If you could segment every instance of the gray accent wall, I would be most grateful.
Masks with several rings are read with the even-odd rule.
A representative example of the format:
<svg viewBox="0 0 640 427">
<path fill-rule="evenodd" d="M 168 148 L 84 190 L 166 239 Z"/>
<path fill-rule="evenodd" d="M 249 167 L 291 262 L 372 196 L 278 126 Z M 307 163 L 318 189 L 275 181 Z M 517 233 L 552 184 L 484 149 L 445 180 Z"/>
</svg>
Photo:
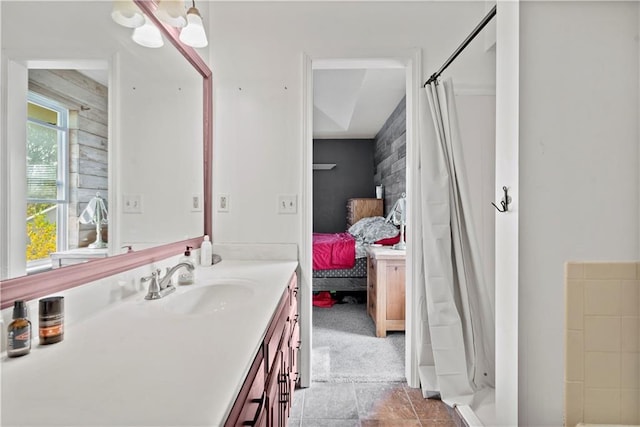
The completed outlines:
<svg viewBox="0 0 640 427">
<path fill-rule="evenodd" d="M 336 168 L 329 170 L 313 170 L 313 232 L 329 233 L 346 232 L 346 203 L 349 198 L 375 198 L 374 171 L 374 139 L 342 139 L 338 140 L 320 139 L 313 142 L 313 163 L 336 163 Z"/>
<path fill-rule="evenodd" d="M 402 193 L 406 191 L 406 98 L 403 98 L 375 137 L 374 147 L 374 158 L 375 166 L 374 185 L 384 185 L 384 198 L 385 216 Z"/>
</svg>

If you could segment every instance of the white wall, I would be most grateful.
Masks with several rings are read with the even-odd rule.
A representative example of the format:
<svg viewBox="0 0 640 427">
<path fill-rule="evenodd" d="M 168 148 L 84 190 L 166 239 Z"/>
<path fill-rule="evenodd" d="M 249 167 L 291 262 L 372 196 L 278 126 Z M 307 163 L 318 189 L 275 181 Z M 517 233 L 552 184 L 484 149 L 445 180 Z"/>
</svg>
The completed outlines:
<svg viewBox="0 0 640 427">
<path fill-rule="evenodd" d="M 480 2 L 409 2 L 405 3 L 379 2 L 217 2 L 210 5 L 209 25 L 215 101 L 214 192 L 230 195 L 229 213 L 214 212 L 214 236 L 216 242 L 301 242 L 299 215 L 278 215 L 276 211 L 277 194 L 301 194 L 302 134 L 302 54 L 342 57 L 385 49 L 408 49 L 418 47 L 423 49 L 423 68 L 428 75 L 436 71 L 485 14 L 484 4 Z M 481 39 L 466 51 L 447 72 L 457 82 L 469 84 L 493 84 L 495 80 L 495 53 L 486 53 Z"/>
<path fill-rule="evenodd" d="M 536 426 L 562 426 L 563 378 L 563 325 L 564 319 L 563 262 L 570 260 L 637 260 L 639 255 L 638 200 L 638 2 L 523 2 L 520 6 L 520 175 L 519 209 L 520 213 L 519 395 L 519 425 Z"/>
</svg>

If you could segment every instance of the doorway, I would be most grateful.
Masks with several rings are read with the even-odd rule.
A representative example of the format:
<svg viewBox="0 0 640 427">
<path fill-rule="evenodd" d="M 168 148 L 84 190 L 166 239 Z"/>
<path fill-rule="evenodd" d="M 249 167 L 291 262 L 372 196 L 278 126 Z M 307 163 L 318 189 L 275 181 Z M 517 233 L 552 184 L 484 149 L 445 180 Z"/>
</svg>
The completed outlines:
<svg viewBox="0 0 640 427">
<path fill-rule="evenodd" d="M 335 68 L 324 67 L 313 70 L 313 258 L 312 382 L 359 382 L 404 381 L 405 337 L 404 332 L 405 298 L 404 273 L 406 250 L 401 249 L 398 213 L 389 215 L 406 189 L 406 68 L 400 65 L 373 66 L 356 62 L 343 64 Z M 386 275 L 386 269 L 373 276 L 375 262 L 383 255 L 394 257 L 396 275 Z M 390 261 L 379 259 L 380 265 Z"/>
<path fill-rule="evenodd" d="M 382 52 L 374 57 L 353 55 L 341 58 L 317 58 L 306 55 L 304 77 L 305 81 L 304 118 L 303 172 L 302 223 L 303 242 L 301 250 L 301 281 L 303 288 L 301 303 L 302 346 L 301 353 L 301 385 L 309 388 L 313 377 L 312 359 L 313 335 L 313 310 L 312 306 L 313 292 L 312 235 L 314 231 L 314 144 L 313 98 L 314 88 L 314 70 L 336 70 L 389 69 L 402 70 L 405 89 L 406 127 L 406 169 L 410 171 L 413 160 L 412 152 L 414 135 L 417 135 L 417 120 L 416 116 L 420 70 L 420 49 L 413 49 L 400 52 Z M 406 312 L 404 361 L 401 376 L 408 381 L 409 385 L 414 387 L 418 385 L 415 363 L 410 356 L 412 343 L 412 318 L 416 312 L 411 295 L 411 276 L 410 272 L 412 268 L 410 243 L 408 244 L 406 259 L 406 294 L 404 300 Z M 408 200 L 412 190 L 410 176 L 407 172 L 405 181 Z M 375 198 L 375 185 L 372 186 L 367 198 Z"/>
</svg>

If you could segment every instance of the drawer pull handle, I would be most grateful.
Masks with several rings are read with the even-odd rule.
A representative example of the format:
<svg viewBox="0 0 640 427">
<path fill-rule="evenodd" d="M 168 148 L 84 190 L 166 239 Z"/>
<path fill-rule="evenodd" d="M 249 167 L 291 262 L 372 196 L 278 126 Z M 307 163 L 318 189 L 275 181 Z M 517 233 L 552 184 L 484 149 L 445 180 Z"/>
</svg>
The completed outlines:
<svg viewBox="0 0 640 427">
<path fill-rule="evenodd" d="M 251 399 L 251 403 L 259 403 L 259 405 L 257 409 L 253 420 L 249 421 L 245 421 L 241 424 L 244 426 L 255 426 L 262 411 L 265 401 L 265 393 L 263 393 L 260 399 Z"/>
</svg>

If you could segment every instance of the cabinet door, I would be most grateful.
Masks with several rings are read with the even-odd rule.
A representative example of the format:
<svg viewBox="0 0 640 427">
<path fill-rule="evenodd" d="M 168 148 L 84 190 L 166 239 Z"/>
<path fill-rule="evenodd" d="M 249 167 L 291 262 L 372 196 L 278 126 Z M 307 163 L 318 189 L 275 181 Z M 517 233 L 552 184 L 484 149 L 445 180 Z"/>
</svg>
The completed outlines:
<svg viewBox="0 0 640 427">
<path fill-rule="evenodd" d="M 281 357 L 281 371 L 279 376 L 280 394 L 279 402 L 281 425 L 286 427 L 290 413 L 291 399 L 292 395 L 290 387 L 289 376 L 289 368 L 287 347 L 285 346 L 282 350 Z"/>
<path fill-rule="evenodd" d="M 281 391 L 280 377 L 281 375 L 281 353 L 277 351 L 275 358 L 272 371 L 271 372 L 267 384 L 267 401 L 266 405 L 267 411 L 267 425 L 271 427 L 281 427 L 283 422 L 281 415 L 280 399 Z"/>
<path fill-rule="evenodd" d="M 290 313 L 288 307 L 289 296 L 284 293 L 276 315 L 267 333 L 265 341 L 265 351 L 266 369 L 268 373 L 275 364 L 275 357 L 281 344 L 285 331 Z"/>
<path fill-rule="evenodd" d="M 300 347 L 300 331 L 298 322 L 295 322 L 291 335 L 290 342 L 289 353 L 290 363 L 290 386 L 292 393 L 299 378 L 298 355 Z"/>
</svg>

